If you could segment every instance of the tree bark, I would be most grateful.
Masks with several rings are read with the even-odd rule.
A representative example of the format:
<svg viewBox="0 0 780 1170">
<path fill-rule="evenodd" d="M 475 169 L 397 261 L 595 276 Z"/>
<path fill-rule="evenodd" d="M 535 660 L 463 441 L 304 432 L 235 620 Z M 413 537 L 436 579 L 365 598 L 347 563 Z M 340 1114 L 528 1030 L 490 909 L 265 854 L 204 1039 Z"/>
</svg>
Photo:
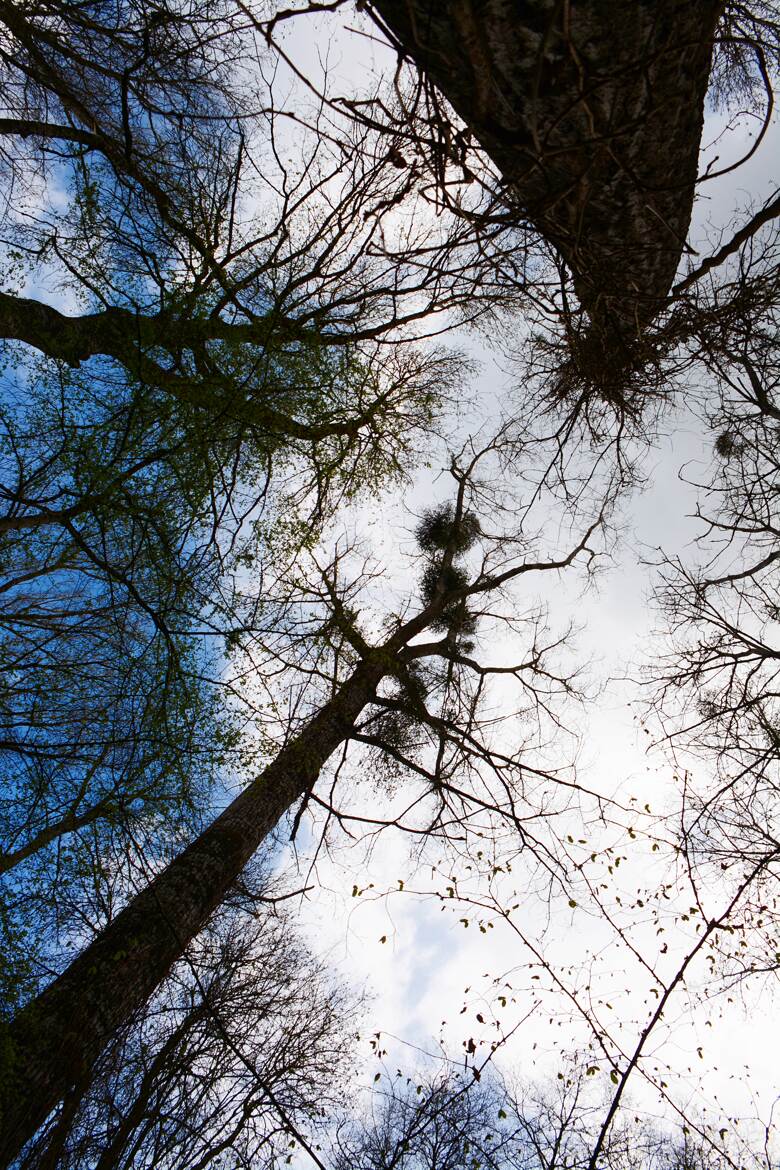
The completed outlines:
<svg viewBox="0 0 780 1170">
<path fill-rule="evenodd" d="M 272 314 L 254 321 L 226 321 L 219 317 L 182 318 L 168 312 L 153 314 L 137 313 L 127 308 L 113 307 L 80 316 L 68 316 L 43 302 L 0 292 L 0 339 L 21 341 L 52 358 L 63 360 L 74 368 L 96 356 L 108 356 L 120 362 L 137 375 L 138 352 L 162 350 L 174 356 L 184 349 L 200 350 L 211 342 L 224 341 L 235 345 L 252 344 L 262 348 L 295 341 L 317 344 L 325 338 L 330 345 L 344 339 L 297 326 L 291 319 Z"/>
<path fill-rule="evenodd" d="M 347 344 L 348 335 L 319 333 L 298 327 L 291 320 L 272 315 L 254 322 L 227 322 L 218 317 L 182 319 L 166 313 L 147 315 L 116 307 L 73 318 L 42 302 L 0 292 L 0 339 L 21 341 L 46 355 L 76 368 L 93 357 L 106 356 L 122 364 L 132 379 L 156 387 L 185 404 L 198 409 L 227 411 L 228 415 L 240 412 L 268 433 L 314 441 L 334 436 L 354 436 L 371 418 L 373 410 L 370 406 L 352 419 L 308 424 L 273 408 L 273 389 L 260 380 L 256 399 L 243 386 L 238 393 L 225 393 L 229 380 L 217 369 L 207 374 L 181 372 L 161 364 L 153 355 L 162 350 L 172 358 L 187 349 L 200 354 L 213 341 L 269 347 L 295 341 L 328 344 Z M 46 523 L 36 520 L 13 524 L 0 520 L 0 530 Z"/>
<path fill-rule="evenodd" d="M 1 1039 L 6 1066 L 1 1072 L 0 1161 L 4 1167 L 19 1151 L 74 1084 L 80 1083 L 114 1031 L 142 1006 L 221 901 L 248 861 L 287 809 L 311 787 L 329 756 L 348 736 L 361 710 L 370 702 L 390 663 L 380 651 L 360 663 L 333 699 L 321 709 L 253 783 L 232 802 L 214 823 L 139 894 L 53 984 L 20 1012 Z"/>
<path fill-rule="evenodd" d="M 498 166 L 508 183 L 507 199 L 560 251 L 572 273 L 576 292 L 595 329 L 632 339 L 652 319 L 667 295 L 684 248 L 691 215 L 714 31 L 723 7 L 722 0 L 532 0 L 371 0 L 371 5 L 408 55 L 427 73 Z"/>
</svg>

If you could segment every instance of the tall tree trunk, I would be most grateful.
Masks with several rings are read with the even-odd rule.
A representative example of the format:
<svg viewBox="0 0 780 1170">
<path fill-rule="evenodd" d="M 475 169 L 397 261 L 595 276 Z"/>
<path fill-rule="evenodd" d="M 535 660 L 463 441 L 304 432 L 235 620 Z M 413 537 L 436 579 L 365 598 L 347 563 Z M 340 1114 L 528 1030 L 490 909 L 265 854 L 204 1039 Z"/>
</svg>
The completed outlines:
<svg viewBox="0 0 780 1170">
<path fill-rule="evenodd" d="M 724 0 L 435 0 L 371 0 L 371 6 L 407 52 L 435 83 L 503 173 L 508 183 L 507 198 L 560 251 L 571 271 L 579 300 L 606 346 L 631 345 L 664 302 L 682 255 L 691 215 L 713 38 Z"/>
<path fill-rule="evenodd" d="M 51 986 L 21 1011 L 7 1030 L 2 1044 L 5 1066 L 0 1072 L 3 1111 L 0 1123 L 0 1159 L 5 1167 L 73 1086 L 82 1080 L 116 1028 L 141 1007 L 221 901 L 254 852 L 289 807 L 311 787 L 329 756 L 348 736 L 361 710 L 371 701 L 388 665 L 378 654 L 363 661 L 329 703 L 323 707 L 252 784 L 233 801 L 214 823 L 137 896 Z"/>
</svg>

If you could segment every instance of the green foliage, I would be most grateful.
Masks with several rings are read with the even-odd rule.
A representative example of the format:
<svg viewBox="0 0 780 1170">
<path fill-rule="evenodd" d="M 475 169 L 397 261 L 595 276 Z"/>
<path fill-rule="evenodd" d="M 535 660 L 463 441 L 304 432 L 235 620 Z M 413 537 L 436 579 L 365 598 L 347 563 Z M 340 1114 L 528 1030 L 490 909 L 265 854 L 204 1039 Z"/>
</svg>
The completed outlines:
<svg viewBox="0 0 780 1170">
<path fill-rule="evenodd" d="M 93 900 L 114 899 L 125 852 L 140 833 L 150 844 L 150 857 L 199 827 L 215 783 L 236 753 L 234 718 L 209 678 L 219 676 L 216 648 L 197 628 L 217 599 L 214 591 L 224 555 L 211 538 L 213 483 L 221 461 L 219 441 L 195 425 L 197 418 L 153 391 L 104 376 L 18 366 L 6 384 L 0 419 L 0 466 L 9 522 L 0 542 L 3 588 L 0 597 L 0 861 L 7 874 L 0 904 L 0 972 L 4 1002 L 10 1006 L 28 998 L 42 972 L 62 961 L 58 954 Z"/>
</svg>

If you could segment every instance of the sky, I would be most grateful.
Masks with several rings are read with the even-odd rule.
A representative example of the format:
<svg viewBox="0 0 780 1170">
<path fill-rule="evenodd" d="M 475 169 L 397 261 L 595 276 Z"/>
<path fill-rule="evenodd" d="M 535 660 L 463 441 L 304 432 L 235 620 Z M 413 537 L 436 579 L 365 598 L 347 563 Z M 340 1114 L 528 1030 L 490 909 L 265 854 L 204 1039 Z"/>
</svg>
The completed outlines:
<svg viewBox="0 0 780 1170">
<path fill-rule="evenodd" d="M 667 976 L 695 937 L 696 923 L 685 919 L 685 886 L 666 907 L 655 892 L 675 860 L 666 849 L 653 850 L 645 804 L 658 814 L 675 800 L 675 767 L 654 743 L 659 729 L 643 722 L 639 688 L 630 680 L 640 674 L 646 645 L 658 618 L 651 601 L 658 549 L 669 555 L 695 556 L 695 494 L 679 473 L 702 479 L 713 458 L 712 440 L 686 405 L 683 394 L 660 439 L 642 458 L 640 485 L 624 499 L 617 519 L 620 537 L 593 582 L 580 574 L 546 576 L 530 584 L 528 596 L 549 606 L 555 627 L 576 624 L 576 659 L 586 665 L 596 695 L 578 717 L 577 775 L 583 786 L 619 800 L 627 810 L 603 825 L 574 811 L 560 823 L 571 835 L 572 860 L 595 856 L 588 873 L 599 874 L 597 892 L 624 931 L 618 935 L 583 894 L 579 878 L 549 900 L 538 894 L 522 855 L 486 887 L 464 860 L 454 866 L 433 844 L 413 859 L 408 839 L 387 833 L 369 845 L 343 843 L 318 859 L 314 886 L 294 907 L 311 946 L 369 998 L 358 1050 L 366 1059 L 358 1074 L 370 1085 L 376 1061 L 370 1041 L 381 1034 L 384 1070 L 409 1072 L 423 1059 L 462 1061 L 468 1041 L 476 1040 L 480 1060 L 500 1040 L 495 1060 L 506 1071 L 527 1079 L 556 1077 L 576 1053 L 600 1068 L 593 1080 L 594 1093 L 609 1091 L 609 1063 L 588 1046 L 594 1038 L 554 982 L 557 977 L 587 1005 L 614 1046 L 628 1053 L 657 1002 L 657 992 L 628 943 L 654 958 Z M 682 987 L 654 1037 L 650 1063 L 670 1068 L 665 1076 L 678 1103 L 709 1104 L 714 1129 L 738 1115 L 768 1117 L 776 1087 L 771 997 L 715 1001 L 691 1011 Z M 350 94 L 372 85 L 394 67 L 394 58 L 371 36 L 369 24 L 350 11 L 342 20 L 330 14 L 290 22 L 278 32 L 302 74 L 315 79 L 326 67 L 332 93 Z M 403 489 L 361 504 L 345 519 L 385 565 L 385 590 L 409 594 L 408 559 L 416 516 L 447 491 L 444 448 Z M 761 148 L 743 167 L 701 187 L 690 238 L 703 255 L 715 247 L 737 213 L 773 191 L 780 154 L 780 125 L 776 120 Z M 445 343 L 466 350 L 476 363 L 468 407 L 453 426 L 462 439 L 471 425 L 489 428 L 501 404 L 519 400 L 518 367 L 488 336 L 454 331 Z M 726 167 L 744 151 L 757 127 L 749 121 L 735 122 L 709 111 L 700 164 Z M 293 886 L 307 876 L 315 825 L 292 849 L 279 849 L 277 863 Z M 654 1095 L 638 1080 L 631 1092 L 643 1106 L 657 1108 Z M 485 659 L 506 650 L 488 630 L 481 646 Z M 682 760 L 676 769 L 701 769 L 702 762 Z M 719 907 L 719 890 L 708 891 L 708 906 Z M 534 959 L 533 947 L 544 953 L 548 968 Z M 691 972 L 691 989 L 702 979 L 699 968 Z M 376 794 L 368 789 L 361 798 L 370 807 Z"/>
<path fill-rule="evenodd" d="M 358 847 L 318 863 L 318 886 L 297 908 L 311 942 L 348 980 L 367 989 L 371 998 L 365 1035 L 381 1032 L 388 1051 L 387 1066 L 408 1069 L 422 1053 L 458 1057 L 468 1036 L 489 1040 L 517 1028 L 495 1059 L 524 1077 L 555 1076 L 570 1052 L 583 1049 L 585 1033 L 549 991 L 546 976 L 535 981 L 527 950 L 505 921 L 480 932 L 474 914 L 437 897 L 442 885 L 433 850 L 413 878 L 407 842 L 387 836 L 367 855 Z M 661 547 L 668 555 L 695 556 L 695 494 L 679 476 L 684 466 L 693 476 L 712 462 L 712 439 L 682 401 L 658 443 L 643 457 L 643 483 L 623 504 L 620 521 L 623 538 L 594 586 L 550 580 L 546 596 L 559 624 L 572 617 L 580 627 L 576 650 L 603 689 L 580 728 L 579 779 L 600 792 L 651 803 L 655 812 L 674 796 L 674 767 L 653 743 L 657 729 L 642 727 L 637 688 L 625 676 L 636 673 L 657 616 L 651 603 L 654 575 L 650 564 Z M 669 1062 L 676 1098 L 702 1108 L 710 1100 L 711 1117 L 768 1116 L 776 1087 L 771 991 L 765 988 L 762 1001 L 718 1002 L 690 1013 L 684 991 L 672 1002 L 656 1041 L 658 1062 Z M 581 907 L 557 907 L 548 921 L 544 904 L 530 900 L 519 913 L 519 927 L 538 940 L 560 968 L 576 967 L 571 984 L 582 986 L 585 971 L 617 1009 L 598 1007 L 602 1017 L 623 1015 L 625 1036 L 638 1033 L 654 1003 L 647 982 L 612 933 Z M 703 256 L 710 251 L 741 210 L 766 198 L 775 187 L 780 150 L 780 126 L 776 119 L 759 152 L 738 170 L 700 188 L 690 238 Z M 303 71 L 315 71 L 326 57 L 334 88 L 353 89 L 391 63 L 376 43 L 338 28 L 334 17 L 291 23 L 284 43 Z M 416 477 L 401 499 L 382 501 L 359 516 L 376 552 L 393 562 L 402 532 L 438 488 L 428 471 Z M 702 170 L 717 156 L 721 168 L 738 158 L 757 130 L 752 121 L 733 122 L 709 109 L 702 148 Z M 512 367 L 481 338 L 453 336 L 452 343 L 466 346 L 479 363 L 474 396 L 483 402 L 512 388 Z M 612 827 L 600 841 L 625 851 L 620 890 L 653 889 L 653 858 Z M 657 926 L 645 923 L 635 935 L 653 952 Z M 638 1082 L 631 1092 L 652 1107 L 651 1096 Z M 523 875 L 518 873 L 503 885 L 505 894 L 512 882 L 522 895 Z M 510 1001 L 508 1011 L 499 1010 L 502 991 Z M 701 761 L 682 761 L 682 767 L 702 768 Z"/>
</svg>

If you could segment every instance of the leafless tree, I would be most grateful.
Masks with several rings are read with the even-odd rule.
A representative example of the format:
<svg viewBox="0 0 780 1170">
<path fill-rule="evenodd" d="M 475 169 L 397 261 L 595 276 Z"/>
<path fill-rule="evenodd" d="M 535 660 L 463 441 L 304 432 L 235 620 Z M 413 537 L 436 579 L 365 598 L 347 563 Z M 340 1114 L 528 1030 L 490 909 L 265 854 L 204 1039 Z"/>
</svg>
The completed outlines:
<svg viewBox="0 0 780 1170">
<path fill-rule="evenodd" d="M 307 601 L 299 578 L 290 592 L 285 634 L 276 615 L 268 636 L 276 640 L 277 681 L 285 697 L 278 754 L 208 828 L 123 909 L 60 978 L 19 1014 L 9 1033 L 14 1055 L 5 1107 L 6 1156 L 31 1134 L 102 1050 L 117 1027 L 142 1006 L 191 937 L 199 931 L 279 818 L 302 801 L 324 805 L 341 823 L 359 824 L 360 817 L 338 806 L 334 786 L 345 765 L 342 759 L 332 776 L 330 796 L 316 791 L 326 761 L 353 741 L 384 749 L 416 780 L 406 813 L 392 815 L 391 821 L 418 834 L 463 835 L 471 819 L 500 818 L 511 828 L 515 843 L 556 879 L 555 837 L 549 831 L 556 789 L 566 801 L 574 789 L 528 755 L 538 735 L 523 727 L 519 743 L 495 742 L 495 718 L 480 715 L 494 680 L 511 681 L 542 730 L 556 719 L 556 697 L 573 691 L 572 679 L 553 663 L 560 638 L 545 641 L 543 628 L 532 618 L 504 617 L 527 640 L 523 658 L 508 664 L 485 665 L 472 655 L 471 633 L 480 619 L 500 614 L 493 608 L 509 585 L 537 572 L 560 572 L 580 557 L 592 557 L 601 514 L 559 555 L 534 554 L 530 530 L 520 536 L 479 528 L 475 504 L 497 495 L 488 469 L 500 455 L 500 445 L 492 443 L 452 464 L 457 490 L 452 507 L 425 517 L 418 532 L 428 560 L 421 581 L 422 605 L 408 615 L 388 616 L 378 639 L 360 625 L 354 581 L 342 578 L 342 553 L 318 570 L 319 581 Z M 420 760 L 404 743 L 410 725 L 424 752 Z M 44 1054 L 56 1042 L 62 1055 L 55 1070 Z"/>
<path fill-rule="evenodd" d="M 750 974 L 763 976 L 777 967 L 775 937 L 778 867 L 778 644 L 777 640 L 778 492 L 778 422 L 777 309 L 771 298 L 762 303 L 748 294 L 742 312 L 736 295 L 726 322 L 703 328 L 698 351 L 717 388 L 716 401 L 706 400 L 700 409 L 713 446 L 709 474 L 695 477 L 701 533 L 696 558 L 663 560 L 659 600 L 667 641 L 666 652 L 647 668 L 646 682 L 665 742 L 681 757 L 684 778 L 678 840 L 700 880 L 736 885 L 748 871 L 756 874 L 728 933 L 721 936 L 716 976 L 727 984 Z M 749 266 L 743 265 L 735 277 L 735 287 L 752 295 Z"/>
<path fill-rule="evenodd" d="M 674 972 L 653 985 L 659 1000 L 634 1041 L 603 1042 L 614 1089 L 582 1165 L 630 1157 L 619 1125 L 625 1090 L 691 964 L 749 912 L 758 923 L 777 862 L 774 606 L 776 425 L 776 196 L 673 285 L 688 230 L 704 97 L 713 54 L 716 94 L 770 103 L 777 42 L 772 6 L 704 3 L 614 14 L 614 6 L 541 7 L 521 22 L 491 4 L 415 14 L 414 5 L 376 2 L 401 51 L 421 64 L 457 113 L 427 80 L 398 78 L 393 99 L 335 103 L 299 78 L 311 104 L 284 105 L 279 97 L 295 72 L 276 35 L 292 11 L 226 4 L 75 6 L 48 0 L 25 8 L 0 4 L 7 177 L 5 241 L 13 269 L 0 300 L 0 329 L 9 359 L 2 423 L 3 568 L 0 649 L 6 682 L 0 707 L 9 888 L 31 873 L 54 887 L 85 866 L 107 923 L 74 963 L 45 951 L 51 972 L 11 973 L 22 1001 L 51 975 L 58 975 L 12 1022 L 2 1086 L 7 1157 L 43 1123 L 51 1151 L 94 1063 L 129 1060 L 139 1014 L 279 820 L 289 814 L 292 837 L 309 811 L 350 835 L 392 827 L 466 848 L 478 832 L 519 853 L 554 886 L 564 873 L 554 814 L 578 788 L 542 751 L 564 734 L 559 702 L 578 689 L 540 610 L 521 608 L 506 592 L 536 571 L 557 572 L 588 556 L 608 510 L 598 502 L 575 535 L 549 552 L 528 516 L 553 479 L 581 518 L 595 491 L 571 454 L 582 431 L 628 476 L 616 435 L 650 398 L 666 401 L 676 372 L 706 367 L 723 391 L 702 409 L 715 427 L 721 470 L 711 485 L 710 534 L 728 548 L 702 570 L 671 566 L 666 597 L 679 637 L 663 695 L 693 697 L 696 713 L 671 734 L 720 757 L 717 789 L 687 799 L 680 844 L 687 862 L 731 866 L 730 902 L 702 918 L 702 931 Z M 399 476 L 457 386 L 463 366 L 408 339 L 513 303 L 518 292 L 551 330 L 530 348 L 527 433 L 454 460 L 455 500 L 420 517 L 415 588 L 395 613 L 378 603 L 372 573 L 345 542 L 327 555 L 300 521 L 320 525 L 357 491 Z M 231 784 L 236 763 L 256 777 L 204 833 L 201 822 L 213 774 Z M 501 497 L 500 484 L 531 450 L 548 460 L 527 472 L 532 503 Z M 476 640 L 500 621 L 523 651 L 494 662 Z M 141 805 L 149 835 L 149 885 L 141 886 L 131 847 Z M 541 1164 L 554 1162 L 543 1107 L 525 1131 Z M 368 811 L 345 777 L 373 782 L 385 803 Z M 532 433 L 543 410 L 553 422 L 553 455 Z M 159 1159 L 167 1137 L 150 1126 L 142 1156 Z M 474 174 L 475 138 L 501 169 Z M 661 1146 L 646 1159 L 702 1160 Z M 24 916 L 12 899 L 7 915 L 12 932 Z M 214 713 L 217 688 L 230 716 Z"/>
<path fill-rule="evenodd" d="M 419 1071 L 405 1078 L 389 1077 L 386 1085 L 375 1090 L 367 1116 L 340 1126 L 335 1135 L 334 1167 L 356 1166 L 360 1170 L 457 1170 L 461 1167 L 487 1167 L 491 1170 L 587 1170 L 594 1165 L 593 1150 L 604 1105 L 591 1090 L 583 1067 L 550 1083 L 530 1084 L 515 1088 L 493 1071 L 477 1081 L 453 1070 L 433 1076 Z M 614 1128 L 594 1163 L 604 1170 L 726 1170 L 732 1166 L 685 1130 L 664 1130 L 636 1117 Z"/>
<path fill-rule="evenodd" d="M 338 1128 L 334 1141 L 333 1166 L 338 1170 L 353 1166 L 358 1170 L 408 1170 L 419 1167 L 434 1170 L 456 1170 L 465 1165 L 480 1165 L 493 1169 L 509 1165 L 509 1143 L 500 1126 L 499 1112 L 504 1113 L 502 1096 L 491 1083 L 480 1084 L 447 1073 L 436 1076 L 420 1071 L 405 1079 L 389 1078 L 387 1087 L 373 1091 L 369 1116 L 353 1118 Z"/>
<path fill-rule="evenodd" d="M 189 947 L 148 1004 L 115 1037 L 87 1077 L 19 1159 L 22 1167 L 98 1167 L 103 1170 L 145 1166 L 194 1167 L 221 1166 L 229 1155 L 231 1165 L 250 1166 L 282 1163 L 292 1147 L 313 1145 L 327 1118 L 344 1104 L 357 1011 L 357 999 L 336 984 L 295 935 L 278 903 L 262 904 L 263 891 L 254 880 L 252 905 L 229 905 Z"/>
</svg>

